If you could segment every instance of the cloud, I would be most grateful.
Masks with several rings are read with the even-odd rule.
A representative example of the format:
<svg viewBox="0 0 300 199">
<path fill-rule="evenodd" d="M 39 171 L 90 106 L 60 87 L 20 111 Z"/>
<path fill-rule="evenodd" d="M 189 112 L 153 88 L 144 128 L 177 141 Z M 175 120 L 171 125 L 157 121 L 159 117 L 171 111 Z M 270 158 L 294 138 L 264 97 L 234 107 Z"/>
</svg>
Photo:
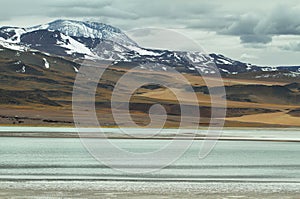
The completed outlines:
<svg viewBox="0 0 300 199">
<path fill-rule="evenodd" d="M 144 47 L 155 49 L 167 49 L 171 50 L 192 51 L 202 51 L 202 49 L 200 45 L 189 37 L 175 30 L 171 30 L 162 28 L 144 28 L 146 29 L 141 28 L 143 29 L 134 29 L 130 31 L 127 31 L 126 34 L 140 45 Z"/>
<path fill-rule="evenodd" d="M 272 37 L 267 35 L 257 35 L 253 34 L 251 35 L 244 35 L 240 36 L 241 43 L 257 43 L 266 44 L 271 42 L 272 41 Z"/>
<path fill-rule="evenodd" d="M 188 0 L 190 1 L 174 0 L 153 1 L 145 0 L 130 0 L 126 2 L 125 9 L 131 10 L 133 12 L 137 14 L 141 17 L 165 17 L 165 19 L 172 19 L 176 18 L 187 19 L 199 19 L 199 15 L 208 14 L 214 11 L 217 6 L 211 3 L 204 1 L 200 3 L 198 0 Z M 121 5 L 123 1 L 118 0 L 117 2 Z"/>
<path fill-rule="evenodd" d="M 267 48 L 267 45 L 263 43 L 243 43 L 243 47 L 247 48 L 258 49 L 263 49 Z"/>
<path fill-rule="evenodd" d="M 235 21 L 227 27 L 226 27 L 222 29 L 217 33 L 222 34 L 229 35 L 240 36 L 240 40 L 242 44 L 249 43 L 257 43 L 266 44 L 271 42 L 272 41 L 272 37 L 268 35 L 265 35 L 255 31 L 256 28 L 260 21 L 260 17 L 258 15 L 254 14 L 244 14 Z"/>
<path fill-rule="evenodd" d="M 215 31 L 217 32 L 229 26 L 234 22 L 237 20 L 236 16 L 230 15 L 221 15 L 223 16 L 216 15 L 210 14 L 212 15 L 205 15 L 205 17 L 200 17 L 196 19 L 193 19 L 187 20 L 183 23 L 187 24 L 185 26 L 185 28 L 192 29 L 203 29 L 211 31 Z"/>
<path fill-rule="evenodd" d="M 48 9 L 47 16 L 52 17 L 60 17 L 58 18 L 65 17 L 100 17 L 98 16 L 105 17 L 113 18 L 130 19 L 136 19 L 138 16 L 134 13 L 123 10 L 116 7 L 112 6 L 112 1 L 107 0 L 101 1 L 92 0 L 88 1 L 69 1 L 61 0 L 57 1 L 57 0 L 56 1 L 48 3 Z"/>
<path fill-rule="evenodd" d="M 249 35 L 254 34 L 254 29 L 258 23 L 259 22 L 259 18 L 257 15 L 251 14 L 246 14 L 239 17 L 238 17 L 236 21 L 233 22 L 228 26 L 224 28 L 219 31 L 220 34 L 237 35 Z"/>
<path fill-rule="evenodd" d="M 147 37 L 153 34 L 154 34 L 152 30 L 150 28 L 148 29 L 139 29 L 135 30 L 135 29 L 131 31 L 130 31 L 126 34 L 130 34 L 134 37 Z"/>
<path fill-rule="evenodd" d="M 122 11 L 108 6 L 109 7 L 104 7 L 100 9 L 98 8 L 94 8 L 76 7 L 68 9 L 69 10 L 60 9 L 54 8 L 56 9 L 51 9 L 48 14 L 49 17 L 59 17 L 57 18 L 66 17 L 77 17 L 81 16 L 88 17 L 100 17 L 98 16 L 105 17 L 115 18 L 130 19 L 134 19 L 138 17 L 134 14 Z"/>
<path fill-rule="evenodd" d="M 269 15 L 263 18 L 259 22 L 256 27 L 254 31 L 262 34 L 275 35 L 299 35 L 300 33 L 300 8 L 298 7 L 292 7 L 284 5 L 278 5 L 272 11 Z"/>
<path fill-rule="evenodd" d="M 284 5 L 278 5 L 267 14 L 261 13 L 260 12 L 244 14 L 236 18 L 238 19 L 226 27 L 216 32 L 219 34 L 231 35 L 240 37 L 241 43 L 245 44 L 250 43 L 256 43 L 267 44 L 272 42 L 272 37 L 280 35 L 300 35 L 300 11 L 299 7 L 292 7 Z"/>
<path fill-rule="evenodd" d="M 296 42 L 298 43 L 290 43 L 286 45 L 280 46 L 279 47 L 280 49 L 290 51 L 300 51 L 300 42 Z"/>
<path fill-rule="evenodd" d="M 200 3 L 196 0 L 190 0 L 186 2 L 179 0 L 166 0 L 160 1 L 138 0 L 127 0 L 125 3 L 124 0 L 97 0 L 81 1 L 77 0 L 73 1 L 61 0 L 54 0 L 53 2 L 49 1 L 45 1 L 48 5 L 50 12 L 46 12 L 48 16 L 58 16 L 73 17 L 92 16 L 111 17 L 121 19 L 131 19 L 152 18 L 154 22 L 159 18 L 159 20 L 172 20 L 171 25 L 174 21 L 174 19 L 189 19 L 198 18 L 199 20 L 199 15 L 210 12 L 216 7 L 212 3 L 208 3 L 204 2 Z"/>
<path fill-rule="evenodd" d="M 237 1 L 229 0 L 225 3 L 220 0 L 213 1 L 205 0 L 191 0 L 187 1 L 177 0 L 164 0 L 160 1 L 138 0 L 106 0 L 88 0 L 84 1 L 80 0 L 46 0 L 42 1 L 36 0 L 25 0 L 23 1 L 11 0 L 4 2 L 0 9 L 0 20 L 7 20 L 7 16 L 13 17 L 18 16 L 44 16 L 52 18 L 99 18 L 104 21 L 119 25 L 123 28 L 162 26 L 166 28 L 178 28 L 201 29 L 223 35 L 238 36 L 242 44 L 253 43 L 259 43 L 266 44 L 272 42 L 271 36 L 285 34 L 300 35 L 300 11 L 297 0 L 291 0 L 281 5 L 277 3 L 283 0 L 273 0 L 273 3 L 265 3 L 255 0 L 251 3 L 239 4 Z"/>
<path fill-rule="evenodd" d="M 60 8 L 64 8 L 65 9 L 78 7 L 83 8 L 101 8 L 105 6 L 108 6 L 112 4 L 110 0 L 101 0 L 103 1 L 95 0 L 85 1 L 73 0 L 72 2 L 63 0 L 55 0 L 48 2 L 46 0 L 46 4 L 50 7 Z"/>
<path fill-rule="evenodd" d="M 241 44 L 251 47 L 247 44 L 268 44 L 272 42 L 272 37 L 282 35 L 300 35 L 300 6 L 293 6 L 295 5 L 299 5 L 292 1 L 291 4 L 273 4 L 277 6 L 268 5 L 268 7 L 271 7 L 269 11 L 264 8 L 264 12 L 262 12 L 258 9 L 254 10 L 249 9 L 248 13 L 242 12 L 242 15 L 238 12 L 233 12 L 229 13 L 223 10 L 218 10 L 218 14 L 214 13 L 210 13 L 210 15 L 204 19 L 199 20 L 190 22 L 186 27 L 196 29 L 205 29 L 209 31 L 213 31 L 221 35 L 236 36 L 240 37 Z M 256 49 L 257 46 L 262 47 L 261 45 L 253 45 Z M 223 19 L 219 16 L 224 16 Z"/>
<path fill-rule="evenodd" d="M 249 60 L 258 59 L 258 57 L 257 56 L 245 53 L 243 53 L 240 58 L 242 60 Z"/>
<path fill-rule="evenodd" d="M 48 7 L 42 7 L 42 1 L 34 0 L 26 0 L 22 1 L 14 0 L 8 0 L 10 1 L 5 1 L 1 2 L 0 11 L 0 19 L 3 20 L 7 20 L 11 19 L 15 17 L 22 16 L 36 16 L 41 14 L 42 15 L 46 12 L 47 8 Z"/>
</svg>

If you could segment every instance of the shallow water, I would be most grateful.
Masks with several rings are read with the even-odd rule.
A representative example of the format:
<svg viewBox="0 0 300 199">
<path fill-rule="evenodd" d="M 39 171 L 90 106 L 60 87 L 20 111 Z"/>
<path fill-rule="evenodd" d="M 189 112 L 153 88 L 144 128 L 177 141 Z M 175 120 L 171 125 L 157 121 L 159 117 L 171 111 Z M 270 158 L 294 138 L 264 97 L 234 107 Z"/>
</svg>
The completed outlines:
<svg viewBox="0 0 300 199">
<path fill-rule="evenodd" d="M 78 188 L 83 193 L 88 189 L 90 194 L 101 194 L 105 193 L 120 194 L 123 190 L 125 195 L 144 193 L 160 193 L 173 196 L 188 193 L 217 193 L 220 197 L 226 193 L 236 193 L 232 196 L 238 196 L 240 192 L 251 198 L 254 192 L 261 194 L 268 193 L 268 197 L 272 198 L 274 193 L 281 193 L 283 197 L 292 198 L 300 192 L 300 143 L 296 142 L 221 141 L 219 141 L 211 153 L 204 159 L 198 159 L 199 150 L 203 141 L 195 141 L 183 156 L 171 165 L 151 173 L 131 174 L 110 168 L 95 160 L 81 144 L 80 139 L 72 138 L 34 138 L 0 137 L 0 185 L 1 193 L 8 195 L 27 189 L 28 197 L 40 192 L 49 195 L 49 190 L 61 192 L 72 190 Z M 126 150 L 134 152 L 142 152 L 155 150 L 169 140 L 142 140 L 116 139 L 111 141 Z M 130 162 L 130 167 L 135 168 L 139 162 Z M 146 196 L 142 194 L 137 196 Z"/>
<path fill-rule="evenodd" d="M 195 141 L 192 145 L 182 157 L 174 163 L 165 168 L 152 173 L 142 174 L 130 174 L 115 170 L 108 167 L 95 160 L 82 145 L 79 139 L 71 138 L 24 138 L 2 137 L 0 141 L 0 179 L 110 179 L 152 180 L 168 180 L 203 181 L 207 180 L 212 181 L 222 181 L 226 180 L 243 181 L 265 181 L 300 182 L 300 143 L 276 142 L 234 141 L 219 141 L 213 151 L 204 159 L 199 159 L 198 154 L 202 141 Z M 138 153 L 139 152 L 152 151 L 169 141 L 163 140 L 124 140 L 120 139 L 111 141 L 126 150 Z M 134 168 L 139 163 L 133 161 L 129 164 Z"/>
</svg>

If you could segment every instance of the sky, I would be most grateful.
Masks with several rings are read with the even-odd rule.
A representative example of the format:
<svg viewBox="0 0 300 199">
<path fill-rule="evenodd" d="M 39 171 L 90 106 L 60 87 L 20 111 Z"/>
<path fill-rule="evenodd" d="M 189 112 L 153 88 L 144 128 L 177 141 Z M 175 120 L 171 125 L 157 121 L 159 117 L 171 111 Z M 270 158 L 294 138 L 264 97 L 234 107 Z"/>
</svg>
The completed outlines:
<svg viewBox="0 0 300 199">
<path fill-rule="evenodd" d="M 26 0 L 10 0 L 1 2 L 0 13 L 0 26 L 14 26 L 27 27 L 50 22 L 57 19 L 64 19 L 85 20 L 106 23 L 119 28 L 127 33 L 143 47 L 165 48 L 160 46 L 162 38 L 168 38 L 166 30 L 170 30 L 189 38 L 194 41 L 208 53 L 217 53 L 252 64 L 277 66 L 282 65 L 300 65 L 300 0 L 274 0 L 270 1 L 254 0 L 249 1 L 235 0 L 157 0 L 153 1 L 145 0 Z M 180 36 L 178 41 L 169 43 L 168 49 L 197 50 L 190 42 L 179 42 Z M 139 31 L 145 34 L 133 34 L 132 30 L 141 28 L 155 28 L 151 31 Z"/>
</svg>

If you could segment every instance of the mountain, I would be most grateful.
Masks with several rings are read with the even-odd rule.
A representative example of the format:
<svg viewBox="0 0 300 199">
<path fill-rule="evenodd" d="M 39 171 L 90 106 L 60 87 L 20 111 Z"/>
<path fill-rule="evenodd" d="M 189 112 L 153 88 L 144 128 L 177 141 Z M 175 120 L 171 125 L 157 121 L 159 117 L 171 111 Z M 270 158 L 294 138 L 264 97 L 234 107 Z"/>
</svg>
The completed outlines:
<svg viewBox="0 0 300 199">
<path fill-rule="evenodd" d="M 136 46 L 137 44 L 133 41 L 125 34 L 119 29 L 112 26 L 101 23 L 93 22 L 85 22 L 70 20 L 57 20 L 46 25 L 42 25 L 31 28 L 33 30 L 37 29 L 38 30 L 42 30 L 44 29 L 58 31 L 66 35 L 71 37 L 76 38 L 79 40 L 83 38 L 97 39 L 108 40 L 118 43 L 125 46 Z"/>
<path fill-rule="evenodd" d="M 281 77 L 295 78 L 300 76 L 300 66 L 288 67 L 282 66 L 280 67 L 258 66 L 234 60 L 219 54 L 204 54 L 200 52 L 189 52 L 151 49 L 144 48 L 140 46 L 119 29 L 112 26 L 101 23 L 93 22 L 86 22 L 70 20 L 57 20 L 50 23 L 27 28 L 13 27 L 4 27 L 0 28 L 0 45 L 4 48 L 19 51 L 38 51 L 48 55 L 65 57 L 69 59 L 99 59 L 110 60 L 115 65 L 129 65 L 138 66 L 150 70 L 168 70 L 165 65 L 177 68 L 180 72 L 195 73 L 200 73 L 203 75 L 215 75 L 218 69 L 223 76 L 233 76 L 249 74 L 254 78 L 283 78 Z"/>
<path fill-rule="evenodd" d="M 95 93 L 95 109 L 102 125 L 116 127 L 111 110 L 111 97 L 115 86 L 122 77 L 135 65 L 142 70 L 135 70 L 133 75 L 125 86 L 125 92 L 132 85 L 138 85 L 141 80 L 147 79 L 153 82 L 163 81 L 176 85 L 176 89 L 184 96 L 184 104 L 190 111 L 201 110 L 200 126 L 206 126 L 211 122 L 210 89 L 216 89 L 211 93 L 219 94 L 218 87 L 207 88 L 205 80 L 198 73 L 209 76 L 214 80 L 214 76 L 218 70 L 224 78 L 226 93 L 223 98 L 227 100 L 226 126 L 269 127 L 299 127 L 300 85 L 298 66 L 292 67 L 281 66 L 277 67 L 259 66 L 243 62 L 218 54 L 205 54 L 201 52 L 194 52 L 163 50 L 144 48 L 140 46 L 119 29 L 102 23 L 74 21 L 70 20 L 59 20 L 46 24 L 27 28 L 11 27 L 0 27 L 0 105 L 1 109 L 0 124 L 13 125 L 73 125 L 72 94 L 75 80 L 83 59 L 92 64 L 97 60 L 110 60 L 112 67 L 108 67 L 100 80 Z M 133 120 L 138 124 L 144 126 L 149 124 L 149 110 L 152 105 L 161 104 L 168 113 L 167 127 L 177 128 L 181 120 L 180 110 L 181 106 L 174 97 L 174 93 L 162 86 L 154 84 L 149 84 L 137 89 L 130 100 L 130 110 Z M 174 67 L 190 82 L 192 87 L 178 86 L 177 80 L 167 66 Z M 190 102 L 189 97 L 196 94 L 199 100 L 198 105 Z M 147 74 L 147 70 L 159 71 Z M 118 108 L 125 108 L 124 103 Z M 87 81 L 87 86 L 93 82 Z M 123 125 L 128 127 L 126 121 Z"/>
</svg>

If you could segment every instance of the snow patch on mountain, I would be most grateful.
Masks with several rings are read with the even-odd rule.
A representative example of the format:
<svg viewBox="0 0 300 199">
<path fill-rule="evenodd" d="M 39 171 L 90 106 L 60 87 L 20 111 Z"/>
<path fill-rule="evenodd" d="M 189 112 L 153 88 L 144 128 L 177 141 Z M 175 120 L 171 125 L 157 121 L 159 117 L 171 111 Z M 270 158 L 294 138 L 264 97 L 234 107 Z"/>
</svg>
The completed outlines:
<svg viewBox="0 0 300 199">
<path fill-rule="evenodd" d="M 231 62 L 230 62 L 224 59 L 217 59 L 217 63 L 220 64 L 224 64 L 229 65 L 233 63 Z"/>
<path fill-rule="evenodd" d="M 266 72 L 267 71 L 277 71 L 279 70 L 275 67 L 263 67 L 265 68 L 261 68 L 261 70 Z"/>
<path fill-rule="evenodd" d="M 76 73 L 80 72 L 79 71 L 75 66 L 73 68 L 75 72 Z"/>
<path fill-rule="evenodd" d="M 162 53 L 157 53 L 150 50 L 144 49 L 137 46 L 127 46 L 127 48 L 129 48 L 131 50 L 136 52 L 140 55 L 153 56 L 160 56 L 161 54 Z"/>
<path fill-rule="evenodd" d="M 12 50 L 19 51 L 23 52 L 28 51 L 28 48 L 25 46 L 14 43 L 9 42 L 5 40 L 2 39 L 4 38 L 0 38 L 0 46 L 1 46 L 8 49 Z"/>
<path fill-rule="evenodd" d="M 90 57 L 97 57 L 90 49 L 83 44 L 77 41 L 71 37 L 67 36 L 63 34 L 60 34 L 60 35 L 63 40 L 63 42 L 58 41 L 57 44 L 58 45 L 69 50 L 65 51 L 68 53 L 66 54 L 72 55 L 73 53 L 77 53 L 84 54 Z"/>
<path fill-rule="evenodd" d="M 43 58 L 43 59 L 45 63 L 44 64 L 46 69 L 49 69 L 50 67 L 50 65 L 46 58 Z"/>
<path fill-rule="evenodd" d="M 6 36 L 4 37 L 8 37 L 4 40 L 6 40 L 6 42 L 13 43 L 18 43 L 20 42 L 20 38 L 22 34 L 26 33 L 26 30 L 24 28 L 12 27 L 2 27 L 0 30 L 1 35 Z"/>
<path fill-rule="evenodd" d="M 25 73 L 26 71 L 26 66 L 21 66 L 23 67 L 19 70 L 16 70 L 17 73 Z"/>
</svg>

